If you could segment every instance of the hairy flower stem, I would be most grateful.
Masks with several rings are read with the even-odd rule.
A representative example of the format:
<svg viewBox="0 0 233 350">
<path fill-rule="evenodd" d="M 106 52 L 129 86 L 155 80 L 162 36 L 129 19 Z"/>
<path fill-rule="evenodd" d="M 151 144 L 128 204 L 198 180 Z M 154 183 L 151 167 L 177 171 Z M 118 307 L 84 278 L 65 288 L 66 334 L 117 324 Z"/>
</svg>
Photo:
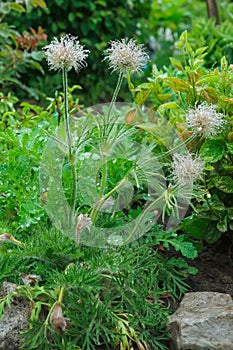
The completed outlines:
<svg viewBox="0 0 233 350">
<path fill-rule="evenodd" d="M 103 197 L 99 202 L 97 207 L 92 208 L 92 210 L 90 214 L 90 218 L 91 218 L 93 223 L 94 223 L 101 208 L 104 202 L 116 191 L 126 182 L 126 178 L 124 177 L 118 184 L 117 186 L 116 186 Z"/>
<path fill-rule="evenodd" d="M 51 314 L 53 313 L 54 309 L 58 304 L 61 305 L 64 293 L 65 288 L 63 287 L 61 287 L 59 294 L 58 299 L 51 307 L 47 316 L 44 322 L 44 337 L 47 338 L 47 334 L 49 322 Z M 49 306 L 48 304 L 47 306 Z"/>
<path fill-rule="evenodd" d="M 62 68 L 62 77 L 63 83 L 64 101 L 64 117 L 66 134 L 68 146 L 68 156 L 69 160 L 71 159 L 72 151 L 72 141 L 70 129 L 69 115 L 68 106 L 68 83 L 67 70 L 66 68 Z"/>
<path fill-rule="evenodd" d="M 170 151 L 165 152 L 160 155 L 156 157 L 155 158 L 155 159 L 159 159 L 163 158 L 168 155 L 177 150 L 181 147 L 187 144 L 192 141 L 195 137 L 197 135 L 193 134 L 183 142 L 180 144 L 176 146 L 172 149 L 168 150 Z"/>
<path fill-rule="evenodd" d="M 118 78 L 117 84 L 114 92 L 110 103 L 109 108 L 107 115 L 106 120 L 104 120 L 104 135 L 105 133 L 105 127 L 109 125 L 107 124 L 111 121 L 112 122 L 115 120 L 111 120 L 111 114 L 114 104 L 115 103 L 121 87 L 123 79 L 124 74 L 122 73 L 124 72 L 120 72 Z"/>
<path fill-rule="evenodd" d="M 138 228 L 138 227 L 142 221 L 146 216 L 152 209 L 155 204 L 159 203 L 162 199 L 167 198 L 168 190 L 168 189 L 164 192 L 157 198 L 144 210 L 137 223 L 134 227 L 133 229 L 127 238 L 124 242 L 124 244 L 125 244 L 129 243 L 131 239 L 134 235 Z"/>
<path fill-rule="evenodd" d="M 59 295 L 57 302 L 57 303 L 61 304 L 62 302 L 63 297 L 65 288 L 63 287 L 61 287 Z"/>
<path fill-rule="evenodd" d="M 114 125 L 114 118 L 111 118 L 111 115 L 114 104 L 115 103 L 121 87 L 123 79 L 123 72 L 120 72 L 118 78 L 117 84 L 111 100 L 107 115 L 105 119 L 104 120 L 103 132 L 103 136 L 108 136 L 110 133 Z M 103 157 L 103 171 L 101 180 L 100 191 L 100 197 L 103 195 L 107 180 L 108 169 L 107 168 L 107 158 L 104 154 Z M 109 122 L 111 122 L 110 126 Z"/>
<path fill-rule="evenodd" d="M 105 155 L 103 155 L 103 170 L 101 180 L 100 193 L 99 191 L 100 197 L 103 195 L 105 188 L 107 180 L 108 165 L 107 164 L 107 156 Z"/>
<path fill-rule="evenodd" d="M 70 129 L 70 123 L 68 107 L 68 85 L 67 70 L 66 68 L 62 68 L 62 78 L 63 82 L 64 98 L 64 114 L 65 128 L 67 140 L 68 148 L 68 161 L 70 166 L 72 179 L 71 194 L 71 199 L 70 203 L 71 207 L 70 221 L 70 225 L 72 225 L 73 217 L 74 219 L 75 209 L 75 204 L 77 188 L 77 176 L 75 164 L 75 158 L 72 149 L 72 137 Z"/>
</svg>

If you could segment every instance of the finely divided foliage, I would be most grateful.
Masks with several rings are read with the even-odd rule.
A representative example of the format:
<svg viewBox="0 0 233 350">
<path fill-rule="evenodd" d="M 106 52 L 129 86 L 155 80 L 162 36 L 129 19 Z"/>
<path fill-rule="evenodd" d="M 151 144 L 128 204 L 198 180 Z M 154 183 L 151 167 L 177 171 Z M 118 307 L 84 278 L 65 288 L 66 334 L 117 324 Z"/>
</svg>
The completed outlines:
<svg viewBox="0 0 233 350">
<path fill-rule="evenodd" d="M 143 67 L 147 64 L 149 57 L 145 50 L 145 46 L 141 44 L 137 44 L 134 39 L 127 40 L 129 39 L 122 39 L 120 40 L 110 41 L 110 46 L 105 52 L 106 57 L 103 59 L 109 61 L 109 66 L 112 71 L 118 71 L 123 73 L 130 71 L 130 72 L 134 71 L 138 72 L 142 70 Z"/>
<path fill-rule="evenodd" d="M 64 68 L 68 71 L 74 68 L 76 72 L 87 65 L 86 60 L 88 56 L 89 50 L 84 49 L 84 47 L 79 42 L 78 38 L 68 34 L 64 35 L 60 38 L 60 41 L 56 38 L 48 45 L 44 47 L 44 53 L 47 59 L 49 66 L 51 70 L 60 70 Z"/>
<path fill-rule="evenodd" d="M 190 127 L 194 132 L 194 133 L 202 135 L 206 137 L 217 134 L 217 133 L 221 131 L 221 129 L 225 122 L 224 118 L 224 114 L 218 113 L 216 111 L 217 106 L 216 106 L 212 104 L 208 105 L 204 102 L 203 103 L 193 109 L 189 109 L 189 110 L 186 117 L 186 122 L 189 128 Z"/>
</svg>

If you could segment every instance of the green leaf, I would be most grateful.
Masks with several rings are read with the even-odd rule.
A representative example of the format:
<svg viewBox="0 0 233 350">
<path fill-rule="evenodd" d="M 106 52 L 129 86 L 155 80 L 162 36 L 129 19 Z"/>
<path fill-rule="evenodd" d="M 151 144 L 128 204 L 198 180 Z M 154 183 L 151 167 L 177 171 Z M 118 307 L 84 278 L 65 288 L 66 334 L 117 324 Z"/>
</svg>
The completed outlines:
<svg viewBox="0 0 233 350">
<path fill-rule="evenodd" d="M 220 232 L 223 233 L 227 231 L 227 216 L 225 216 L 223 220 L 217 223 L 217 227 Z"/>
<path fill-rule="evenodd" d="M 34 7 L 38 6 L 45 9 L 47 7 L 45 1 L 43 0 L 30 0 L 30 4 Z"/>
<path fill-rule="evenodd" d="M 168 102 L 166 103 L 165 103 L 159 106 L 159 109 L 163 110 L 164 109 L 178 109 L 179 107 L 176 102 Z"/>
<path fill-rule="evenodd" d="M 196 249 L 192 243 L 190 242 L 183 242 L 180 247 L 180 252 L 181 250 L 182 255 L 190 259 L 193 259 L 197 257 L 198 255 L 198 253 Z"/>
<path fill-rule="evenodd" d="M 70 12 L 68 16 L 68 20 L 72 23 L 74 20 L 75 22 L 75 14 L 72 12 Z"/>
<path fill-rule="evenodd" d="M 228 143 L 226 144 L 228 152 L 231 154 L 233 154 L 233 143 Z"/>
<path fill-rule="evenodd" d="M 190 217 L 185 218 L 179 227 L 181 230 L 189 233 L 191 237 L 204 240 L 209 243 L 213 243 L 217 241 L 220 238 L 221 234 L 216 228 L 216 222 L 208 218 L 190 216 Z"/>
<path fill-rule="evenodd" d="M 202 54 L 207 50 L 208 46 L 203 47 L 199 48 L 195 51 L 196 56 L 197 55 L 198 56 Z"/>
<path fill-rule="evenodd" d="M 190 90 L 190 85 L 186 82 L 183 80 L 179 78 L 173 77 L 167 77 L 169 78 L 164 78 L 164 80 L 165 84 L 170 85 L 168 86 L 176 92 L 180 91 L 181 92 L 189 92 Z"/>
<path fill-rule="evenodd" d="M 0 13 L 5 14 L 9 13 L 10 11 L 10 4 L 8 3 L 1 2 L 0 5 Z"/>
<path fill-rule="evenodd" d="M 33 51 L 31 55 L 33 59 L 38 60 L 36 61 L 41 61 L 42 60 L 44 56 L 42 52 L 38 51 Z"/>
<path fill-rule="evenodd" d="M 181 231 L 185 231 L 192 234 L 193 237 L 197 238 L 201 238 L 202 236 L 202 232 L 204 232 L 206 228 L 207 224 L 207 221 L 204 219 L 200 219 L 190 216 L 183 220 L 183 221 L 180 226 Z"/>
<path fill-rule="evenodd" d="M 180 251 L 182 254 L 184 256 L 190 259 L 193 259 L 197 257 L 198 255 L 197 249 L 195 247 L 192 242 L 183 241 L 185 240 L 185 235 L 179 235 L 179 236 L 172 238 L 174 239 L 169 239 L 168 242 L 169 243 L 174 247 L 176 251 Z M 165 243 L 164 246 L 166 246 Z"/>
<path fill-rule="evenodd" d="M 10 6 L 11 9 L 18 12 L 25 12 L 25 8 L 21 5 L 16 3 L 11 3 Z"/>
<path fill-rule="evenodd" d="M 136 104 L 141 105 L 145 104 L 144 103 L 148 97 L 151 91 L 149 89 L 147 90 L 141 90 L 137 95 L 135 99 Z"/>
<path fill-rule="evenodd" d="M 228 208 L 227 215 L 230 220 L 233 220 L 233 207 L 229 207 L 231 208 Z"/>
<path fill-rule="evenodd" d="M 198 79 L 197 85 L 199 85 L 209 82 L 215 82 L 219 80 L 219 77 L 216 75 L 215 75 L 208 74 L 204 75 Z"/>
<path fill-rule="evenodd" d="M 225 193 L 233 193 L 233 179 L 229 176 L 216 176 L 212 181 L 212 182 L 216 188 L 220 190 Z"/>
<path fill-rule="evenodd" d="M 220 140 L 207 140 L 202 146 L 200 150 L 200 154 L 201 158 L 207 162 L 214 163 L 221 159 L 225 154 L 225 150 L 226 151 L 224 142 Z"/>
<path fill-rule="evenodd" d="M 204 61 L 205 60 L 196 59 L 194 60 L 193 69 L 195 70 L 199 68 L 203 65 Z"/>
<path fill-rule="evenodd" d="M 170 56 L 170 60 L 174 67 L 181 71 L 183 71 L 183 67 L 180 61 L 174 58 L 171 58 Z"/>
</svg>

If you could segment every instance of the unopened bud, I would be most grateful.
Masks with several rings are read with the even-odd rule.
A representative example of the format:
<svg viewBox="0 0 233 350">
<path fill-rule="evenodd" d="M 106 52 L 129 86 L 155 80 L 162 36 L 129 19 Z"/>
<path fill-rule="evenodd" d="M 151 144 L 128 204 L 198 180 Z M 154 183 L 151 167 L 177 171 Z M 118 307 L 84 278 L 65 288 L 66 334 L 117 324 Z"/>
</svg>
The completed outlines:
<svg viewBox="0 0 233 350">
<path fill-rule="evenodd" d="M 66 331 L 68 318 L 65 318 L 63 315 L 61 305 L 60 303 L 56 303 L 56 304 L 51 314 L 50 318 L 50 322 L 56 333 L 61 334 Z"/>
</svg>

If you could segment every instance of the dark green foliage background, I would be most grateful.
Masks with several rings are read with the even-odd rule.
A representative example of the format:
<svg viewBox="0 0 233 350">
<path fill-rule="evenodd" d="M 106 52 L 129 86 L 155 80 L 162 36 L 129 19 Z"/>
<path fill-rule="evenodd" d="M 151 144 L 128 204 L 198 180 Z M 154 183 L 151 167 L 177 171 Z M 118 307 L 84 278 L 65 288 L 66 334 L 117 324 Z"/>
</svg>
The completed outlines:
<svg viewBox="0 0 233 350">
<path fill-rule="evenodd" d="M 66 32 L 79 37 L 80 42 L 86 46 L 91 52 L 88 59 L 88 68 L 82 71 L 78 77 L 76 73 L 70 74 L 71 84 L 80 84 L 85 90 L 79 95 L 83 96 L 86 95 L 85 99 L 91 104 L 97 102 L 109 101 L 116 79 L 115 73 L 111 75 L 108 69 L 107 64 L 102 62 L 103 58 L 103 50 L 107 47 L 107 43 L 111 40 L 119 39 L 125 37 L 133 37 L 142 42 L 143 40 L 148 41 L 145 34 L 149 16 L 150 8 L 150 2 L 131 1 L 127 0 L 114 1 L 94 0 L 83 1 L 47 0 L 47 9 L 43 9 L 39 8 L 31 12 L 18 15 L 11 19 L 16 27 L 21 28 L 21 31 L 26 30 L 31 27 L 36 28 L 40 25 L 48 35 L 48 41 Z M 56 75 L 52 80 L 48 81 L 44 85 L 44 77 L 38 76 L 30 77 L 32 85 L 36 85 L 47 94 L 54 95 L 54 89 L 61 89 L 61 82 L 60 75 Z M 125 99 L 125 94 L 127 90 L 122 93 Z M 45 71 L 47 68 L 45 62 L 44 64 Z M 24 79 L 28 79 L 27 75 Z"/>
</svg>

